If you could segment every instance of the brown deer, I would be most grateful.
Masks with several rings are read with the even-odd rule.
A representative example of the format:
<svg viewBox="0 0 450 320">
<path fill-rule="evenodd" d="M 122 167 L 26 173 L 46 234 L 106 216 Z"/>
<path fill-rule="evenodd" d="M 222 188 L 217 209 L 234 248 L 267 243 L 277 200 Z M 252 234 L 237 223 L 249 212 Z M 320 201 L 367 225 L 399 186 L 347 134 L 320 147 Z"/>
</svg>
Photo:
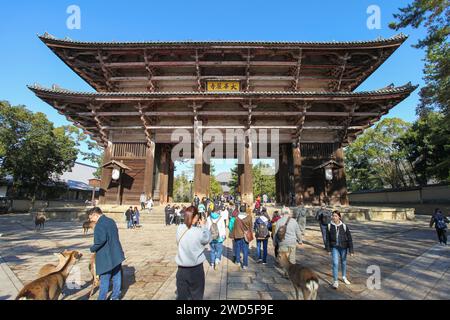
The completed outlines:
<svg viewBox="0 0 450 320">
<path fill-rule="evenodd" d="M 90 297 L 93 295 L 95 288 L 99 287 L 100 283 L 100 279 L 96 272 L 95 261 L 96 255 L 95 253 L 91 255 L 89 266 L 89 270 L 92 276 L 92 285 L 89 297 Z M 120 271 L 121 273 L 121 286 L 123 289 L 124 284 L 124 280 L 123 269 L 122 267 Z"/>
<path fill-rule="evenodd" d="M 42 213 L 37 213 L 35 217 L 35 231 L 37 231 L 39 226 L 39 230 L 42 228 L 40 227 L 44 228 L 45 223 L 47 219 L 46 216 Z"/>
<path fill-rule="evenodd" d="M 59 271 L 65 264 L 70 255 L 70 251 L 64 250 L 66 251 L 64 251 L 60 253 L 54 253 L 54 254 L 59 260 L 58 264 L 57 265 L 53 264 L 47 264 L 45 265 L 39 270 L 38 275 L 39 277 L 43 277 L 51 273 Z"/>
<path fill-rule="evenodd" d="M 85 234 L 87 234 L 89 230 L 90 229 L 94 230 L 96 223 L 94 222 L 89 221 L 85 221 L 83 224 L 84 235 Z"/>
<path fill-rule="evenodd" d="M 298 264 L 292 264 L 289 260 L 286 252 L 279 252 L 279 260 L 280 264 L 286 271 L 290 280 L 292 283 L 296 292 L 296 299 L 299 300 L 299 292 L 301 289 L 303 296 L 303 300 L 316 300 L 317 296 L 317 292 L 319 287 L 319 280 L 316 274 L 310 269 L 302 266 Z"/>
<path fill-rule="evenodd" d="M 95 259 L 96 255 L 95 253 L 91 255 L 89 266 L 89 270 L 92 276 L 92 285 L 89 297 L 90 297 L 93 295 L 95 288 L 97 288 L 99 286 L 100 282 L 99 276 L 97 275 L 96 274 Z"/>
<path fill-rule="evenodd" d="M 67 278 L 74 265 L 81 259 L 82 255 L 79 251 L 70 251 L 69 256 L 66 262 L 62 268 L 58 271 L 47 275 L 43 277 L 39 278 L 24 286 L 21 291 L 17 294 L 16 300 L 57 300 L 61 294 Z"/>
</svg>

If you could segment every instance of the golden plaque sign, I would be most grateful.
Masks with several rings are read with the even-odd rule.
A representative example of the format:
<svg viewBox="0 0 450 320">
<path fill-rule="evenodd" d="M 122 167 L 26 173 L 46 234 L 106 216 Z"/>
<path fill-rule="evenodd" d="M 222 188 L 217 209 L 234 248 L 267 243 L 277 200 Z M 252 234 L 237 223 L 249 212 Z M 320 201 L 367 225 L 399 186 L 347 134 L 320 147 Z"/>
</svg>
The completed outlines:
<svg viewBox="0 0 450 320">
<path fill-rule="evenodd" d="M 240 91 L 240 82 L 238 81 L 207 81 L 207 91 Z"/>
</svg>

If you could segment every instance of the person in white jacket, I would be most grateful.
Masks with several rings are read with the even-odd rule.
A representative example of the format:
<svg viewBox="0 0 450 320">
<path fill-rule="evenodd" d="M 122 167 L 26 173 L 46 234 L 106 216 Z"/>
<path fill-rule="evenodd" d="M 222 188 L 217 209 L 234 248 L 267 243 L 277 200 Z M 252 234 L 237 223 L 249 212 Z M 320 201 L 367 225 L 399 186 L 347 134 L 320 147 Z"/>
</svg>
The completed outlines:
<svg viewBox="0 0 450 320">
<path fill-rule="evenodd" d="M 216 212 L 212 212 L 208 218 L 206 225 L 211 234 L 210 251 L 210 261 L 211 269 L 217 269 L 217 268 L 221 262 L 222 253 L 223 247 L 223 243 L 226 238 L 226 233 L 225 222 L 223 217 L 220 213 Z"/>
</svg>

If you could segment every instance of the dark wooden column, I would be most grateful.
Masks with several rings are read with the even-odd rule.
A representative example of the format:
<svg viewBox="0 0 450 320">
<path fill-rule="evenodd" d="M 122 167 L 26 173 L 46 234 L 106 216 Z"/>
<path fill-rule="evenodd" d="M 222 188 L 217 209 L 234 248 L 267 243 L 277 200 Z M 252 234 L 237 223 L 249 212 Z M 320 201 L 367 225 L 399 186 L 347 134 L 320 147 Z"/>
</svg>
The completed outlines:
<svg viewBox="0 0 450 320">
<path fill-rule="evenodd" d="M 341 146 L 335 151 L 336 162 L 342 166 L 342 168 L 338 170 L 335 185 L 340 196 L 340 204 L 345 206 L 349 205 L 349 202 L 347 188 L 345 171 L 344 156 L 344 152 L 342 146 Z"/>
<path fill-rule="evenodd" d="M 211 197 L 210 190 L 211 178 L 210 173 L 211 165 L 205 162 L 202 165 L 202 183 L 203 191 L 206 196 Z M 207 160 L 210 161 L 210 160 L 211 159 Z"/>
<path fill-rule="evenodd" d="M 197 130 L 197 132 L 194 132 L 194 195 L 196 195 L 201 199 L 206 196 L 205 189 L 203 183 L 204 183 L 203 178 L 203 143 L 202 138 L 201 131 L 198 127 L 198 124 L 196 124 L 194 130 Z"/>
<path fill-rule="evenodd" d="M 244 188 L 244 164 L 239 162 L 239 160 L 238 159 L 237 171 L 238 179 L 239 192 L 241 195 L 241 199 L 242 197 L 242 196 Z"/>
<path fill-rule="evenodd" d="M 281 199 L 280 199 L 282 204 L 288 204 L 289 179 L 288 170 L 289 169 L 288 162 L 287 149 L 286 144 L 282 144 L 281 147 L 281 151 L 280 172 L 280 191 Z"/>
<path fill-rule="evenodd" d="M 153 193 L 153 174 L 154 170 L 155 148 L 155 144 L 153 141 L 149 141 L 147 146 L 146 153 L 145 167 L 144 174 L 144 192 L 147 198 L 152 197 Z"/>
<path fill-rule="evenodd" d="M 294 184 L 295 200 L 297 205 L 302 205 L 303 203 L 303 191 L 302 184 L 301 163 L 301 155 L 300 144 L 295 145 L 294 143 L 292 150 L 293 154 L 294 176 Z"/>
<path fill-rule="evenodd" d="M 248 140 L 245 146 L 244 159 L 244 185 L 243 199 L 247 204 L 251 206 L 254 200 L 253 189 L 253 174 L 252 167 L 253 169 L 252 160 L 252 143 L 248 131 L 247 133 Z"/>
<path fill-rule="evenodd" d="M 168 198 L 169 174 L 169 158 L 168 149 L 166 145 L 162 145 L 161 151 L 160 164 L 160 180 L 159 201 L 162 206 L 168 202 Z"/>
<path fill-rule="evenodd" d="M 278 155 L 278 156 L 275 160 L 276 164 L 276 168 L 278 169 L 275 174 L 276 193 L 276 203 L 281 203 L 281 184 L 280 180 L 281 176 L 280 169 L 280 155 Z"/>
<path fill-rule="evenodd" d="M 106 194 L 112 177 L 112 169 L 109 169 L 103 168 L 101 174 L 101 182 L 99 198 L 99 204 L 105 204 L 106 202 Z M 110 161 L 111 161 L 112 155 L 112 143 L 108 142 L 108 144 L 104 151 L 103 165 L 104 164 L 105 164 Z"/>
<path fill-rule="evenodd" d="M 168 165 L 169 169 L 168 170 L 168 201 L 169 203 L 173 203 L 174 182 L 174 172 L 175 166 L 171 156 L 172 147 L 168 147 L 168 151 L 167 155 L 168 161 Z"/>
</svg>

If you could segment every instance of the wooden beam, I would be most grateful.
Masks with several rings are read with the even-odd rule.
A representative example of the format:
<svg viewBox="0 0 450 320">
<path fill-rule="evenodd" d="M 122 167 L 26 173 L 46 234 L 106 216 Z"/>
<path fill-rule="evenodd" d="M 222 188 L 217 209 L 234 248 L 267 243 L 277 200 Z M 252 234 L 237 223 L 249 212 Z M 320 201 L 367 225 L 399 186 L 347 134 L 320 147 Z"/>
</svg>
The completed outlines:
<svg viewBox="0 0 450 320">
<path fill-rule="evenodd" d="M 301 69 L 303 56 L 303 52 L 301 48 L 299 50 L 297 63 L 296 68 L 294 84 L 293 90 L 296 91 L 298 91 L 298 87 L 300 76 Z"/>
<path fill-rule="evenodd" d="M 153 82 L 153 78 L 154 76 L 152 67 L 150 63 L 149 55 L 148 54 L 147 49 L 145 49 L 144 52 L 145 68 L 148 74 L 148 79 L 147 77 L 148 85 L 148 91 L 153 92 L 155 91 L 155 86 Z"/>
</svg>

